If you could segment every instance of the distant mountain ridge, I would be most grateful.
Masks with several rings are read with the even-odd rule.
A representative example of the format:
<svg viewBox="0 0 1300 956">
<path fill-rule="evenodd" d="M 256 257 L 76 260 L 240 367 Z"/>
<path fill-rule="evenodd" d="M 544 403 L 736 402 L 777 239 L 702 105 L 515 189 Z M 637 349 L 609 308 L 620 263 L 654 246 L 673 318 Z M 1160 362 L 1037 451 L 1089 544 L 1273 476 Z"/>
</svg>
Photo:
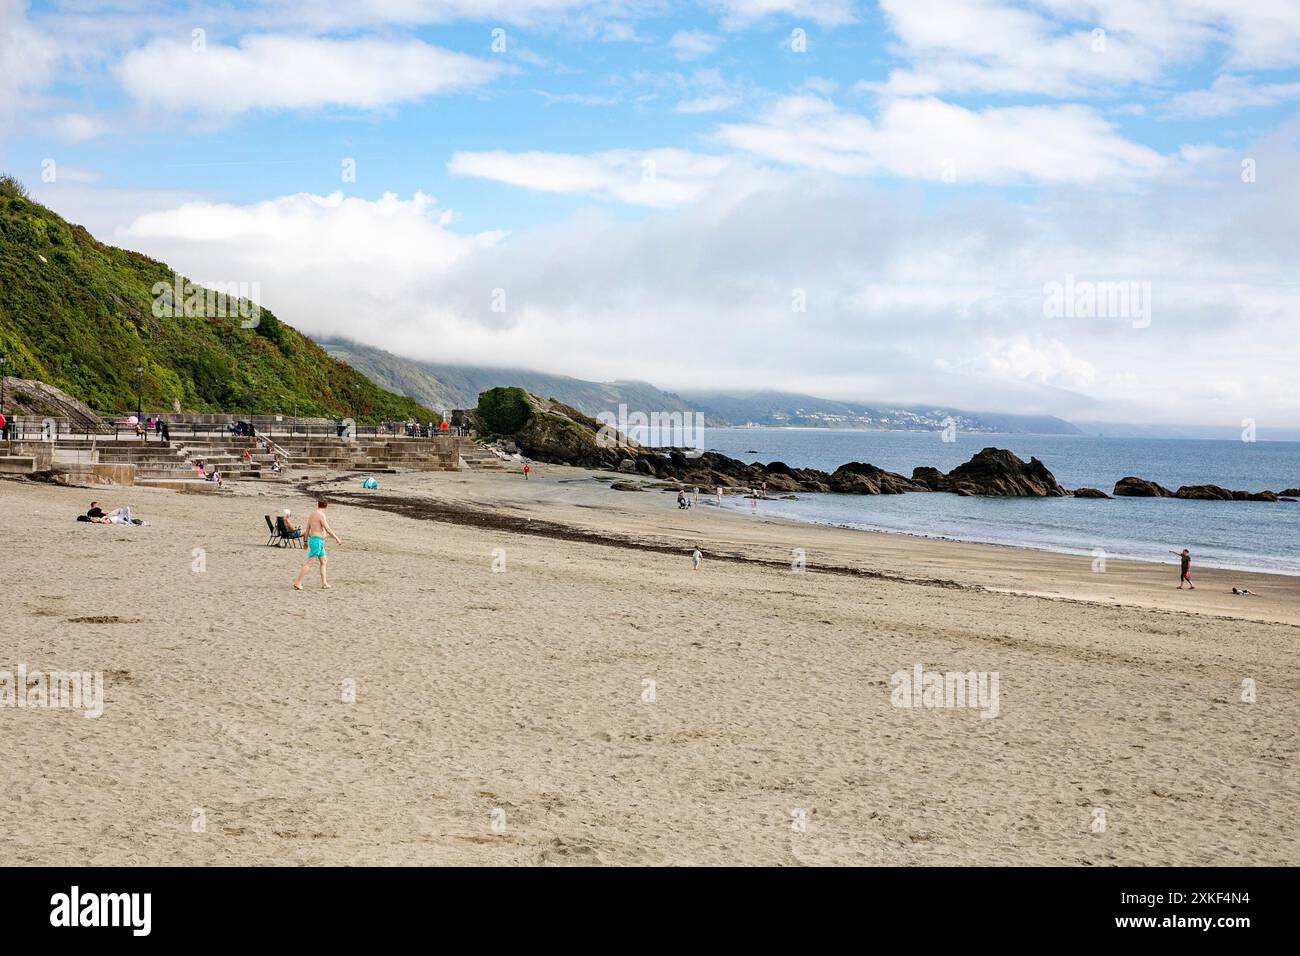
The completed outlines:
<svg viewBox="0 0 1300 956">
<path fill-rule="evenodd" d="M 961 431 L 1031 434 L 1082 435 L 1076 426 L 1055 416 L 978 412 L 944 406 L 918 405 L 882 405 L 824 399 L 802 394 L 764 391 L 738 393 L 693 390 L 680 392 L 681 398 L 713 416 L 738 425 L 752 423 L 756 425 L 938 431 L 952 424 Z"/>
<path fill-rule="evenodd" d="M 321 338 L 317 342 L 330 356 L 355 368 L 379 386 L 409 396 L 427 407 L 444 410 L 475 408 L 480 392 L 502 386 L 518 386 L 536 395 L 553 398 L 592 417 L 604 411 L 617 413 L 620 403 L 631 409 L 686 413 L 699 410 L 685 402 L 678 396 L 642 382 L 599 383 L 523 369 L 452 365 L 407 359 L 384 350 L 340 339 Z"/>
<path fill-rule="evenodd" d="M 347 363 L 381 387 L 410 397 L 428 407 L 443 410 L 475 408 L 480 393 L 501 386 L 518 386 L 535 395 L 554 399 L 592 417 L 605 412 L 616 414 L 621 403 L 633 412 L 701 412 L 710 426 L 755 424 L 759 425 L 938 431 L 951 423 L 961 431 L 1081 435 L 1074 425 L 1057 417 L 975 412 L 940 406 L 894 406 L 830 400 L 806 395 L 763 390 L 748 392 L 705 391 L 669 392 L 643 382 L 600 383 L 522 369 L 461 366 L 406 359 L 381 349 L 340 339 L 319 339 L 319 343 L 331 357 Z"/>
</svg>

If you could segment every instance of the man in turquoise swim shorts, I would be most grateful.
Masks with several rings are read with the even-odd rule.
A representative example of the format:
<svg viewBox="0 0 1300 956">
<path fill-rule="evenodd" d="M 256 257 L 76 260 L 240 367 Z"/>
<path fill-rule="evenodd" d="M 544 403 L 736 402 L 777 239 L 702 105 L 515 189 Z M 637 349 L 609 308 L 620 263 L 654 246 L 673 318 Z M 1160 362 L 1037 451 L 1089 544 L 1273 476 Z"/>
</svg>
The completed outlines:
<svg viewBox="0 0 1300 956">
<path fill-rule="evenodd" d="M 341 545 L 341 541 L 331 528 L 326 518 L 325 511 L 327 504 L 326 499 L 320 498 L 317 509 L 310 517 L 306 526 L 308 549 L 307 556 L 293 585 L 294 589 L 302 590 L 302 582 L 312 562 L 317 560 L 319 568 L 322 588 L 328 589 L 332 586 L 327 581 L 326 567 L 325 536 L 328 535 Z"/>
</svg>

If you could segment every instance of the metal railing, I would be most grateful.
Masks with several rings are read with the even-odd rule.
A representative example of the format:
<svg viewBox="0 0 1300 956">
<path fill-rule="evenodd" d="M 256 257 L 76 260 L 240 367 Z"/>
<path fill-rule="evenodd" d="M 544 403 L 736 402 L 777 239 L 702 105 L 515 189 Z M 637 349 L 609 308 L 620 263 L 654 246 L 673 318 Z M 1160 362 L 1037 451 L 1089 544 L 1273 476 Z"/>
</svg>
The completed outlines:
<svg viewBox="0 0 1300 956">
<path fill-rule="evenodd" d="M 236 434 L 232 423 L 201 423 L 187 422 L 165 423 L 165 431 L 131 423 L 125 420 L 109 421 L 98 428 L 61 419 L 48 418 L 38 423 L 27 421 L 9 421 L 0 440 L 29 441 L 65 441 L 70 440 L 135 441 L 157 444 L 167 440 L 248 438 L 251 443 L 259 438 L 320 438 L 343 437 L 380 439 L 395 438 L 411 438 L 422 439 L 467 436 L 466 430 L 454 428 L 444 431 L 436 429 L 377 426 L 346 426 L 312 423 L 276 423 L 272 425 L 259 425 L 248 433 Z"/>
</svg>

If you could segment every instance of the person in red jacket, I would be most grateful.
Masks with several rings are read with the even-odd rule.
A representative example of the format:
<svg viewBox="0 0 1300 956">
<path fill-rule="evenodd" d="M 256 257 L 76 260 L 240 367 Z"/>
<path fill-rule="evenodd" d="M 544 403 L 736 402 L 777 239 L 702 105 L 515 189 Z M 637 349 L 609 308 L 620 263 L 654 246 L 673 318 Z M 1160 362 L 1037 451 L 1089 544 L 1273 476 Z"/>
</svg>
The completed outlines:
<svg viewBox="0 0 1300 956">
<path fill-rule="evenodd" d="M 526 463 L 523 468 L 523 472 L 525 480 L 529 480 L 531 469 L 530 465 Z"/>
</svg>

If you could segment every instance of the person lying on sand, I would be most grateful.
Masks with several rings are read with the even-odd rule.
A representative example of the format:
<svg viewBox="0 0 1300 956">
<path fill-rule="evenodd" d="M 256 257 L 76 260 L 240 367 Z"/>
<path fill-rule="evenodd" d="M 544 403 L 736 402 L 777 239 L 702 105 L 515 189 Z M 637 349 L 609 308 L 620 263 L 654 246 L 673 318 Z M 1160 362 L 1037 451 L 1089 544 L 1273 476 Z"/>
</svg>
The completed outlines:
<svg viewBox="0 0 1300 956">
<path fill-rule="evenodd" d="M 1240 596 L 1258 596 L 1258 595 L 1246 588 L 1239 588 L 1234 586 L 1231 590 L 1232 594 Z"/>
<path fill-rule="evenodd" d="M 134 517 L 129 506 L 116 509 L 111 512 L 105 512 L 99 507 L 97 502 L 92 502 L 90 508 L 86 514 L 78 517 L 77 521 L 86 521 L 92 523 L 140 526 L 146 524 L 143 520 Z"/>
</svg>

